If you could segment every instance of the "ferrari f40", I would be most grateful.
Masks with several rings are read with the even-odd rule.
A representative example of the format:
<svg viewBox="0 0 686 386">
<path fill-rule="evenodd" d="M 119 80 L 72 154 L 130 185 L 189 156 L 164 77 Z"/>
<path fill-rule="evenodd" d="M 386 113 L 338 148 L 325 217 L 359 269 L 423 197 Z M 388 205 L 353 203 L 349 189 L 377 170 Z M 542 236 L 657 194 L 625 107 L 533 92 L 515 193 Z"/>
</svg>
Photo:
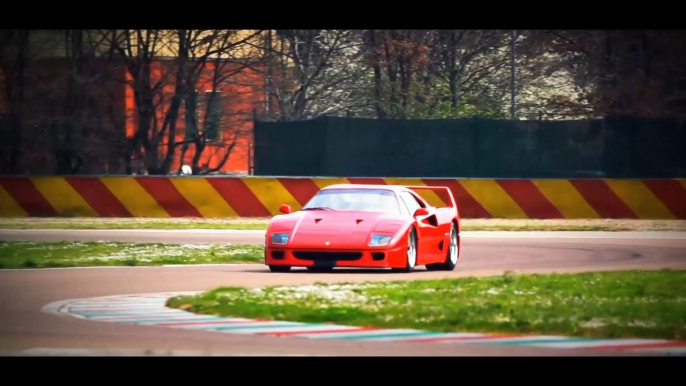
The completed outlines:
<svg viewBox="0 0 686 386">
<path fill-rule="evenodd" d="M 273 216 L 267 228 L 265 242 L 265 264 L 274 272 L 287 272 L 293 267 L 303 267 L 315 271 L 329 271 L 336 267 L 367 268 L 388 268 L 402 272 L 411 272 L 418 266 L 425 266 L 429 270 L 454 270 L 460 255 L 460 216 L 454 197 L 448 187 L 423 186 L 338 184 L 325 187 L 316 194 L 298 211 L 293 212 L 289 205 L 280 205 L 280 215 Z M 449 201 L 447 206 L 433 207 L 414 191 L 422 189 L 445 193 Z"/>
</svg>

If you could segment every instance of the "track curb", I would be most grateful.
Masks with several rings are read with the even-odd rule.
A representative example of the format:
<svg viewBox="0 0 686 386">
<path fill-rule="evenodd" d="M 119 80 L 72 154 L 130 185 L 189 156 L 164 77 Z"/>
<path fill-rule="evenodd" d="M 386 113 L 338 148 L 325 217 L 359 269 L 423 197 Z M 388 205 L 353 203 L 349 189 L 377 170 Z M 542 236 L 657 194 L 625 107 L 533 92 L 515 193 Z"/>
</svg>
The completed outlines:
<svg viewBox="0 0 686 386">
<path fill-rule="evenodd" d="M 62 300 L 47 304 L 42 308 L 42 312 L 63 316 L 95 321 L 130 324 L 157 327 L 177 328 L 228 333 L 264 335 L 296 339 L 328 339 L 383 342 L 409 342 L 422 343 L 512 345 L 567 349 L 617 350 L 648 354 L 675 355 L 686 355 L 686 341 L 673 341 L 661 339 L 603 339 L 560 336 L 509 334 L 459 333 L 446 333 L 407 329 L 368 328 L 353 326 L 267 320 L 195 314 L 187 311 L 166 307 L 166 301 L 171 297 L 201 293 L 202 291 L 169 292 L 130 294 Z"/>
</svg>

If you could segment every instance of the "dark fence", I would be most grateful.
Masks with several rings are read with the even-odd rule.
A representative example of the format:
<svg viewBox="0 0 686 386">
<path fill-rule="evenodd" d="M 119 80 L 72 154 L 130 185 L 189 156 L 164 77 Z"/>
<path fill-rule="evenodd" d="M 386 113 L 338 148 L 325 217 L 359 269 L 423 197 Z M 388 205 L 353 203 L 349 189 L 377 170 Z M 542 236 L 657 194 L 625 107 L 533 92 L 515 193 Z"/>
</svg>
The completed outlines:
<svg viewBox="0 0 686 386">
<path fill-rule="evenodd" d="M 255 122 L 254 175 L 361 177 L 459 177 L 486 178 L 565 178 L 588 177 L 629 178 L 669 178 L 686 177 L 686 125 L 682 122 L 636 118 L 610 118 L 594 120 L 560 121 L 516 121 L 476 118 L 447 120 L 387 120 L 324 117 L 313 120 L 296 122 Z"/>
</svg>

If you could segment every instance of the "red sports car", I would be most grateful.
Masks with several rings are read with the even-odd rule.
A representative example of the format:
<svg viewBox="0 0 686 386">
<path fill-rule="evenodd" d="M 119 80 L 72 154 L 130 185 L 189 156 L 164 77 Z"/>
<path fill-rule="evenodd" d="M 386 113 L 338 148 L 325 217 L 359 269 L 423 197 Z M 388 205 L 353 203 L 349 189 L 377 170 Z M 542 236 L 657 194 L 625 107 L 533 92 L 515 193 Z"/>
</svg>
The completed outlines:
<svg viewBox="0 0 686 386">
<path fill-rule="evenodd" d="M 450 189 L 446 187 L 378 185 L 339 184 L 324 187 L 299 211 L 293 213 L 289 205 L 281 205 L 280 210 L 284 214 L 275 216 L 268 225 L 265 241 L 265 263 L 273 272 L 287 272 L 293 267 L 305 267 L 314 271 L 327 271 L 337 267 L 386 268 L 409 273 L 418 265 L 425 265 L 428 270 L 453 270 L 456 266 L 460 251 L 460 219 L 458 209 Z M 419 189 L 425 189 L 445 192 L 449 200 L 449 207 L 432 207 L 414 191 Z"/>
</svg>

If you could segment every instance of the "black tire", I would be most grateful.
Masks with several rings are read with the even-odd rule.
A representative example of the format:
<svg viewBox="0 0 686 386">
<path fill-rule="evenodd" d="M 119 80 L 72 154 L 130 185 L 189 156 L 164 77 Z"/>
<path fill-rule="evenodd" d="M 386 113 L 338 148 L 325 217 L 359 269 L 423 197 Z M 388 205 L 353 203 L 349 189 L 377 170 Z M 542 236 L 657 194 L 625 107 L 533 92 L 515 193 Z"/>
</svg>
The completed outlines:
<svg viewBox="0 0 686 386">
<path fill-rule="evenodd" d="M 451 271 L 455 269 L 458 261 L 459 261 L 459 236 L 457 232 L 457 226 L 453 223 L 451 227 L 449 242 L 449 247 L 447 252 L 445 261 L 442 263 L 438 263 L 430 264 L 426 265 L 426 269 L 430 271 Z M 451 254 L 453 251 L 453 246 L 455 249 L 456 257 L 453 262 L 451 259 Z"/>
<path fill-rule="evenodd" d="M 280 273 L 288 272 L 291 270 L 291 266 L 277 265 L 269 265 L 269 267 L 270 271 L 275 272 L 282 272 Z"/>
<path fill-rule="evenodd" d="M 410 263 L 409 253 L 406 256 L 406 266 L 402 268 L 392 268 L 392 272 L 407 273 L 412 272 L 416 267 L 417 258 L 419 254 L 418 253 L 416 227 L 412 226 L 409 233 L 408 238 L 408 253 L 413 245 L 414 249 L 414 264 Z"/>
</svg>

